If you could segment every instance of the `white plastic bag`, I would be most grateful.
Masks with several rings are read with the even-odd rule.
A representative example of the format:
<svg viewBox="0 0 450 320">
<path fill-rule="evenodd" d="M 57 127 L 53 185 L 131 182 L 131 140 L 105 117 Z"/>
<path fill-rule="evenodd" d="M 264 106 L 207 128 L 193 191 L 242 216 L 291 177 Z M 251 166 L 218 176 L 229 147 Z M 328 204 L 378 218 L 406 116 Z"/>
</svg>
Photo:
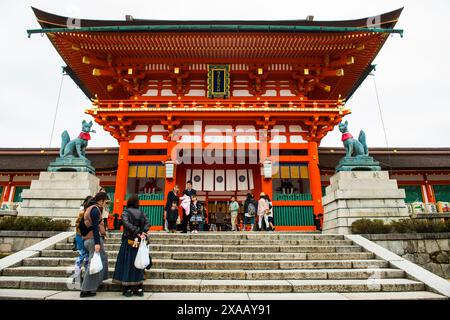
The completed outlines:
<svg viewBox="0 0 450 320">
<path fill-rule="evenodd" d="M 92 259 L 91 260 L 89 266 L 89 273 L 90 275 L 98 273 L 103 270 L 103 266 L 100 254 L 101 253 L 95 252 Z"/>
<path fill-rule="evenodd" d="M 139 247 L 138 252 L 136 256 L 134 264 L 137 269 L 145 269 L 150 263 L 149 253 L 149 249 L 145 240 L 142 240 Z"/>
</svg>

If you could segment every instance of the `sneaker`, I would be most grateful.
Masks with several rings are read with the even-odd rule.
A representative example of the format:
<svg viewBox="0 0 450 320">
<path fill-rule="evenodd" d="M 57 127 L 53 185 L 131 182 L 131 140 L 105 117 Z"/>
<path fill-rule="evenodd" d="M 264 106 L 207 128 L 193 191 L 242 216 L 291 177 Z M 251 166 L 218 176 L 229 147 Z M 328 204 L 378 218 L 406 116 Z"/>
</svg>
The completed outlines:
<svg viewBox="0 0 450 320">
<path fill-rule="evenodd" d="M 75 266 L 74 275 L 73 273 L 73 278 L 77 278 L 80 277 L 81 273 L 81 268 L 79 266 Z"/>
<path fill-rule="evenodd" d="M 94 291 L 81 291 L 80 294 L 80 298 L 91 297 L 96 296 L 96 292 Z"/>
</svg>

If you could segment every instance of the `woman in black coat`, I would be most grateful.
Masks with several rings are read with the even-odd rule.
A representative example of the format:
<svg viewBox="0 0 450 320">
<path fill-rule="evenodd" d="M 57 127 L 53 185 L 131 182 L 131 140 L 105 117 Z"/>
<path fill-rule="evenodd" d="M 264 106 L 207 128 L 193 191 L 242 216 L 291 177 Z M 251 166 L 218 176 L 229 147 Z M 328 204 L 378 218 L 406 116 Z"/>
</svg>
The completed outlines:
<svg viewBox="0 0 450 320">
<path fill-rule="evenodd" d="M 173 220 L 174 215 L 171 213 L 176 211 L 172 210 L 172 206 L 175 202 L 177 207 L 178 207 L 179 203 L 179 196 L 178 198 L 179 189 L 178 185 L 175 185 L 173 189 L 174 190 L 169 191 L 167 197 L 167 199 L 164 211 L 164 218 L 166 221 L 167 219 L 169 232 L 174 232 L 172 231 L 176 229 L 176 223 L 177 217 L 175 217 L 175 223 Z"/>
<path fill-rule="evenodd" d="M 124 296 L 129 297 L 133 295 L 142 296 L 144 295 L 143 287 L 144 275 L 144 269 L 137 269 L 134 265 L 140 242 L 146 239 L 148 231 L 150 230 L 150 224 L 147 217 L 139 208 L 139 202 L 138 195 L 132 195 L 127 202 L 127 206 L 122 215 L 122 222 L 124 226 L 121 245 L 116 262 L 113 278 L 113 282 L 122 285 L 123 293 Z"/>
</svg>

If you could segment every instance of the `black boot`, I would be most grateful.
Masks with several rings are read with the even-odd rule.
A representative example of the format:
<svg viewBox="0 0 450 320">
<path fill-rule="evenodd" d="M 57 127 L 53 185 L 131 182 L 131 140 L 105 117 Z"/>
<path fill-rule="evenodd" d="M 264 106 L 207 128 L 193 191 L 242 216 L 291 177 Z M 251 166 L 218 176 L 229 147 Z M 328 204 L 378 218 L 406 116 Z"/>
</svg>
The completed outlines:
<svg viewBox="0 0 450 320">
<path fill-rule="evenodd" d="M 132 288 L 128 286 L 124 286 L 123 289 L 123 295 L 126 297 L 131 297 L 133 293 L 131 289 Z"/>
<path fill-rule="evenodd" d="M 134 291 L 133 294 L 137 296 L 142 297 L 144 296 L 143 286 L 141 283 L 140 285 L 136 286 Z"/>
</svg>

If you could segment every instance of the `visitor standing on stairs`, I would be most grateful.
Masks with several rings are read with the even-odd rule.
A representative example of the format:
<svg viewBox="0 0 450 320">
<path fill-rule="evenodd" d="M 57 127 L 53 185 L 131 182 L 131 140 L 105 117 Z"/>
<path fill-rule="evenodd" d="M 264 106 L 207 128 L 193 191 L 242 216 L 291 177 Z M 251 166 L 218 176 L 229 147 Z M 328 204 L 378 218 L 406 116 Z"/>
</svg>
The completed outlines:
<svg viewBox="0 0 450 320">
<path fill-rule="evenodd" d="M 200 224 L 203 220 L 203 214 L 202 216 L 203 207 L 199 200 L 198 202 L 197 195 L 192 195 L 191 199 L 192 199 L 191 203 L 190 204 L 190 213 L 191 219 L 190 217 L 191 228 L 191 232 L 194 233 L 198 233 Z"/>
<path fill-rule="evenodd" d="M 189 220 L 190 220 L 189 212 L 183 208 L 182 228 L 182 233 L 187 233 L 187 229 Z M 185 195 L 189 197 L 192 197 L 192 195 L 197 195 L 197 191 L 192 188 L 192 181 L 188 180 L 186 184 L 186 188 L 183 192 L 183 195 Z"/>
<path fill-rule="evenodd" d="M 270 231 L 274 231 L 275 230 L 274 226 L 273 211 L 273 206 L 270 198 L 269 195 L 266 195 L 266 199 L 269 207 L 269 209 L 264 216 L 265 220 L 265 224 L 266 230 Z"/>
<path fill-rule="evenodd" d="M 232 231 L 237 231 L 236 225 L 237 223 L 238 214 L 239 208 L 239 204 L 236 200 L 235 196 L 231 196 L 231 201 L 229 205 L 230 216 L 231 216 Z"/>
<path fill-rule="evenodd" d="M 108 261 L 104 246 L 104 237 L 106 236 L 106 232 L 103 219 L 102 218 L 102 211 L 108 199 L 107 193 L 100 192 L 95 195 L 94 200 L 95 203 L 87 209 L 83 217 L 85 226 L 91 230 L 83 237 L 84 241 L 84 245 L 89 254 L 89 264 L 95 253 L 99 253 L 103 264 L 103 269 L 99 272 L 91 275 L 89 272 L 89 268 L 86 270 L 81 289 L 80 297 L 86 297 L 95 296 L 98 288 L 108 277 Z"/>
<path fill-rule="evenodd" d="M 91 204 L 91 200 L 95 197 L 87 196 L 84 200 L 82 206 L 81 206 L 79 215 L 75 223 L 76 235 L 75 240 L 76 248 L 79 254 L 75 263 L 74 277 L 73 275 L 74 280 L 78 279 L 81 275 L 81 270 L 84 263 L 85 270 L 88 268 L 89 256 L 87 251 L 84 246 L 84 242 L 79 226 L 81 219 L 84 215 L 87 209 Z"/>
<path fill-rule="evenodd" d="M 143 286 L 144 276 L 144 269 L 137 269 L 134 264 L 141 240 L 142 241 L 146 240 L 150 228 L 150 224 L 147 217 L 139 208 L 139 200 L 138 195 L 134 194 L 127 201 L 127 206 L 122 215 L 122 219 L 124 228 L 122 236 L 122 240 L 116 262 L 113 278 L 112 282 L 122 285 L 123 295 L 130 298 L 132 295 L 143 296 L 144 294 Z"/>
<path fill-rule="evenodd" d="M 167 195 L 167 199 L 164 211 L 164 218 L 168 223 L 169 224 L 169 217 L 172 210 L 172 206 L 175 202 L 177 207 L 178 207 L 179 203 L 179 199 L 178 195 L 179 191 L 179 187 L 180 186 L 176 185 L 173 188 L 173 190 L 169 191 Z M 175 225 L 172 224 L 173 229 L 171 229 L 169 225 L 168 225 L 169 232 L 172 232 L 172 230 L 176 230 L 176 224 L 177 218 L 175 218 Z"/>
<path fill-rule="evenodd" d="M 102 218 L 104 222 L 105 229 L 108 230 L 108 221 L 109 215 L 110 213 L 109 208 L 111 204 L 111 202 L 112 201 L 108 200 L 103 209 L 102 214 Z M 105 192 L 106 194 L 106 189 L 102 187 L 101 187 L 99 191 L 100 192 Z"/>
<path fill-rule="evenodd" d="M 257 214 L 258 203 L 254 198 L 252 194 L 251 193 L 247 193 L 247 197 L 244 203 L 244 223 L 243 230 L 245 231 L 247 230 L 246 226 L 250 224 L 250 231 L 253 231 L 255 220 L 256 212 Z"/>
<path fill-rule="evenodd" d="M 260 195 L 260 199 L 258 202 L 258 211 L 257 209 L 258 215 L 258 223 L 259 231 L 262 231 L 263 229 L 263 224 L 264 216 L 268 213 L 269 209 L 269 204 L 267 200 L 266 201 L 266 196 L 264 192 L 261 192 Z"/>
</svg>

